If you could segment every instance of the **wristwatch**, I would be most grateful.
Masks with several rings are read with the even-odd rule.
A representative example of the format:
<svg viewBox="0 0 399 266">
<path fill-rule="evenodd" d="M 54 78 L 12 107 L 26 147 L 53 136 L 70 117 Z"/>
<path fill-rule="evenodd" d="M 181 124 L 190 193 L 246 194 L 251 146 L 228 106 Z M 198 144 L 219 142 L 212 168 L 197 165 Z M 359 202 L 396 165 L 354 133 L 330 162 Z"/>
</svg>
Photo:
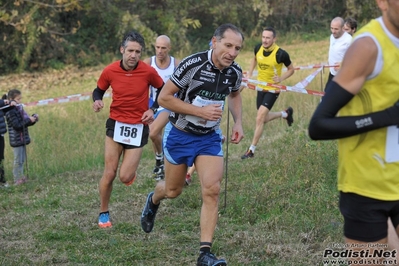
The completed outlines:
<svg viewBox="0 0 399 266">
<path fill-rule="evenodd" d="M 154 115 L 157 113 L 158 109 L 158 108 L 153 107 L 149 108 L 153 111 Z"/>
</svg>

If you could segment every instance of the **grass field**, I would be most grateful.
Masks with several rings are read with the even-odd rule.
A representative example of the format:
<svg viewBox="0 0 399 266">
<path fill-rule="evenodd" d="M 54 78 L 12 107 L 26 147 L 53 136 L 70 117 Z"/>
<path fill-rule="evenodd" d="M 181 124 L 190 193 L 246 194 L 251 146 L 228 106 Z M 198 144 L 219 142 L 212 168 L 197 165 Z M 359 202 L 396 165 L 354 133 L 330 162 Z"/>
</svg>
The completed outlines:
<svg viewBox="0 0 399 266">
<path fill-rule="evenodd" d="M 132 187 L 126 187 L 116 179 L 111 199 L 110 209 L 113 225 L 112 229 L 98 229 L 97 222 L 99 207 L 98 182 L 102 175 L 105 120 L 109 114 L 107 108 L 99 113 L 94 113 L 91 108 L 91 100 L 50 105 L 25 107 L 28 113 L 39 113 L 40 121 L 34 126 L 29 128 L 32 142 L 28 147 L 28 167 L 29 183 L 0 190 L 0 265 L 195 265 L 199 247 L 199 216 L 201 201 L 199 181 L 194 174 L 193 184 L 186 188 L 180 198 L 162 202 L 153 232 L 145 235 L 140 226 L 140 214 L 147 195 L 155 186 L 155 182 L 151 177 L 154 159 L 150 144 L 145 147 L 136 182 Z M 322 255 L 325 248 L 342 241 L 342 220 L 338 210 L 338 194 L 336 188 L 336 176 L 337 158 L 336 143 L 332 141 L 318 142 L 311 141 L 306 133 L 310 118 L 320 99 L 320 97 L 291 92 L 282 93 L 273 110 L 282 110 L 291 105 L 294 109 L 294 124 L 289 128 L 282 119 L 268 123 L 257 147 L 256 155 L 253 159 L 242 161 L 240 157 L 250 145 L 254 129 L 256 112 L 255 105 L 256 92 L 244 88 L 243 99 L 245 139 L 238 145 L 224 145 L 228 150 L 225 176 L 220 201 L 220 214 L 214 241 L 213 250 L 218 256 L 226 258 L 230 265 L 322 265 Z M 37 74 L 0 76 L 0 90 L 4 93 L 14 87 L 22 90 L 24 103 L 93 91 L 103 66 L 90 69 L 68 69 Z M 326 62 L 328 52 L 328 41 L 300 43 L 280 46 L 288 51 L 295 66 Z M 13 153 L 7 142 L 5 160 L 7 179 L 11 183 Z M 318 75 L 308 88 L 314 90 L 321 90 L 329 73 L 327 68 L 323 75 Z M 308 76 L 313 70 L 299 70 L 284 85 L 293 85 Z M 247 71 L 252 53 L 244 51 L 237 60 L 243 69 Z M 228 129 L 226 113 L 221 127 L 225 134 L 230 134 L 231 118 Z M 105 102 L 108 108 L 111 99 L 106 97 Z"/>
</svg>

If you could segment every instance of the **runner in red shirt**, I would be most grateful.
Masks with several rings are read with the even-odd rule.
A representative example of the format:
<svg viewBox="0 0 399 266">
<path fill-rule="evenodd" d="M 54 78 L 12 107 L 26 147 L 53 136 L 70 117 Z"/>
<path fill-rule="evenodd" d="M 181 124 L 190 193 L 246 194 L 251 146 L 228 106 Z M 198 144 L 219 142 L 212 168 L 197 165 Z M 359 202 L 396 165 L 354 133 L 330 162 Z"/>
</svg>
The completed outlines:
<svg viewBox="0 0 399 266">
<path fill-rule="evenodd" d="M 108 206 L 112 190 L 112 184 L 116 176 L 121 155 L 123 154 L 123 158 L 119 172 L 119 178 L 124 184 L 128 186 L 132 184 L 136 177 L 136 173 L 142 153 L 144 145 L 148 143 L 149 129 L 148 124 L 154 120 L 154 114 L 158 105 L 156 100 L 152 108 L 148 107 L 149 97 L 148 88 L 150 85 L 156 88 L 161 89 L 164 83 L 154 68 L 140 61 L 141 53 L 145 46 L 144 38 L 138 32 L 130 32 L 125 35 L 120 47 L 120 51 L 122 55 L 122 60 L 109 64 L 103 71 L 97 83 L 97 87 L 93 92 L 93 108 L 95 112 L 99 112 L 104 106 L 102 99 L 105 92 L 109 87 L 112 87 L 112 102 L 110 108 L 110 115 L 106 123 L 105 154 L 105 166 L 103 175 L 99 183 L 99 191 L 101 204 L 98 224 L 100 228 L 112 227 Z"/>
</svg>

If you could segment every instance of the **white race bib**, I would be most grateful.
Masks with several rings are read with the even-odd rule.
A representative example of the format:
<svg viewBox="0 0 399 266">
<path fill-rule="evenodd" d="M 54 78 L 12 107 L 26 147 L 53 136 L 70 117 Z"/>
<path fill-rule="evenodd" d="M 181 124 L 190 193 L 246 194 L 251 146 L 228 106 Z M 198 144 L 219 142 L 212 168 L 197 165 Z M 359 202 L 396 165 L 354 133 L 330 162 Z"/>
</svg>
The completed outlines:
<svg viewBox="0 0 399 266">
<path fill-rule="evenodd" d="M 186 120 L 194 124 L 194 125 L 203 127 L 210 128 L 214 126 L 218 123 L 218 119 L 217 121 L 209 121 L 197 116 L 190 115 L 186 115 Z M 224 101 L 209 100 L 203 99 L 197 95 L 192 104 L 196 106 L 202 107 L 205 106 L 213 104 L 219 104 L 222 106 L 220 107 L 223 111 Z"/>
<path fill-rule="evenodd" d="M 124 144 L 136 146 L 140 146 L 142 138 L 143 130 L 143 124 L 128 124 L 116 121 L 115 125 L 114 132 L 113 140 L 116 142 L 122 143 Z"/>
<path fill-rule="evenodd" d="M 388 164 L 389 163 L 399 162 L 399 128 L 396 126 L 389 126 L 387 129 L 386 149 L 385 160 Z"/>
</svg>

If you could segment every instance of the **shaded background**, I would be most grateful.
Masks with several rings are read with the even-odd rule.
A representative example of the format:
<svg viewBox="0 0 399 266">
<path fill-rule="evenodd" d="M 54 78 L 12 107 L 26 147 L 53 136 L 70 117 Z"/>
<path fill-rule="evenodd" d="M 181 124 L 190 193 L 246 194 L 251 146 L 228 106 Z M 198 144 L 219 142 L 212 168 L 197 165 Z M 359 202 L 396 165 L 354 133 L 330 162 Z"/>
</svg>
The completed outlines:
<svg viewBox="0 0 399 266">
<path fill-rule="evenodd" d="M 179 58 L 201 49 L 206 49 L 215 28 L 222 23 L 230 22 L 240 27 L 246 36 L 245 48 L 252 49 L 254 43 L 258 41 L 261 29 L 265 26 L 274 26 L 280 36 L 291 32 L 299 35 L 302 40 L 324 38 L 330 34 L 329 27 L 331 19 L 337 16 L 353 16 L 361 25 L 380 14 L 374 0 L 222 0 L 218 1 L 210 0 L 52 0 L 0 0 L 0 75 L 30 71 L 41 71 L 49 68 L 61 69 L 68 65 L 84 67 L 107 63 L 119 57 L 119 44 L 124 33 L 130 30 L 137 30 L 144 36 L 147 43 L 146 56 L 154 53 L 151 44 L 157 35 L 164 34 L 171 36 L 173 47 L 173 54 Z"/>
</svg>

